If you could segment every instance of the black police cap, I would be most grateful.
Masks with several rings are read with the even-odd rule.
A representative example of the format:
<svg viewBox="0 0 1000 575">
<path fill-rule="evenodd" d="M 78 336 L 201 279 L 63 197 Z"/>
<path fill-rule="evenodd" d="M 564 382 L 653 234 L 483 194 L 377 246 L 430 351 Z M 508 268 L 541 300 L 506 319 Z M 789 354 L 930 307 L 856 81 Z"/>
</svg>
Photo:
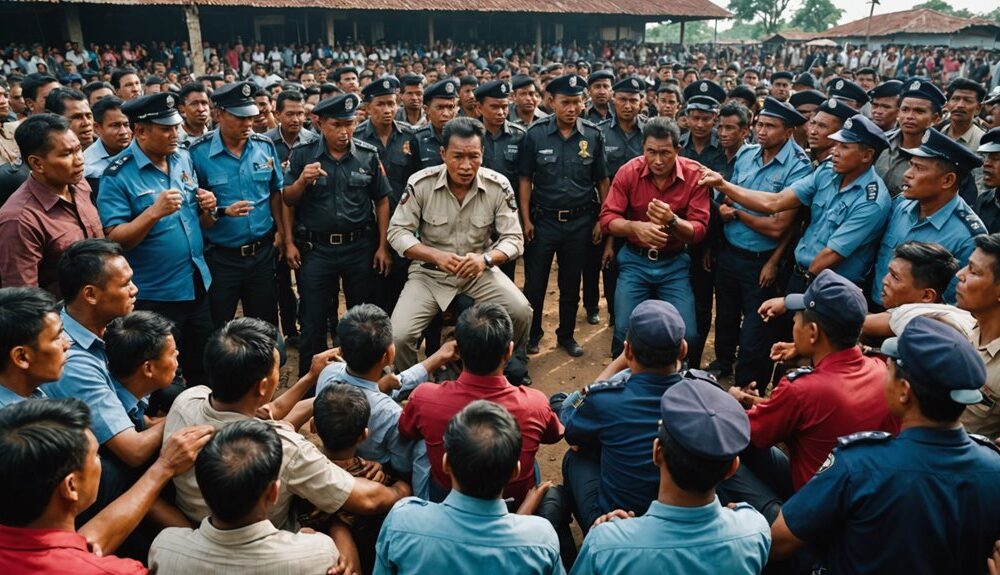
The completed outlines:
<svg viewBox="0 0 1000 575">
<path fill-rule="evenodd" d="M 556 78 L 552 80 L 547 84 L 546 89 L 551 95 L 560 95 L 575 96 L 583 93 L 586 82 L 582 77 L 576 74 L 568 74 Z"/>
<path fill-rule="evenodd" d="M 422 75 L 414 74 L 406 74 L 399 77 L 399 81 L 401 86 L 405 86 L 422 85 L 424 78 Z"/>
<path fill-rule="evenodd" d="M 514 90 L 520 89 L 526 87 L 530 85 L 534 85 L 534 80 L 530 76 L 524 75 L 514 75 L 511 80 L 511 89 Z"/>
<path fill-rule="evenodd" d="M 500 80 L 495 80 L 483 84 L 477 87 L 474 93 L 476 100 L 482 102 L 485 98 L 504 99 L 510 97 L 511 87 L 507 82 Z"/>
<path fill-rule="evenodd" d="M 982 137 L 977 152 L 982 153 L 991 153 L 1000 152 L 1000 127 L 996 127 L 986 132 Z"/>
<path fill-rule="evenodd" d="M 918 148 L 904 148 L 903 151 L 913 156 L 929 158 L 938 158 L 954 166 L 957 174 L 962 177 L 974 169 L 982 166 L 982 160 L 972 151 L 963 144 L 949 138 L 934 128 L 928 128 L 922 137 L 921 144 Z"/>
<path fill-rule="evenodd" d="M 614 92 L 629 93 L 641 93 L 647 89 L 647 84 L 643 79 L 632 76 L 621 80 L 615 83 L 612 87 Z"/>
<path fill-rule="evenodd" d="M 817 85 L 815 77 L 811 74 L 807 72 L 798 75 L 793 82 L 793 86 L 804 86 L 810 89 L 816 89 Z"/>
<path fill-rule="evenodd" d="M 818 90 L 810 89 L 793 93 L 788 100 L 790 104 L 797 109 L 802 105 L 814 105 L 818 106 L 827 100 L 827 96 Z"/>
<path fill-rule="evenodd" d="M 791 72 L 785 71 L 780 71 L 772 74 L 771 79 L 772 82 L 778 80 L 784 79 L 790 81 L 794 80 L 794 76 Z"/>
<path fill-rule="evenodd" d="M 395 76 L 389 75 L 373 81 L 366 85 L 362 90 L 362 96 L 366 102 L 370 101 L 376 97 L 387 95 L 398 94 L 400 89 L 400 82 Z"/>
<path fill-rule="evenodd" d="M 774 117 L 783 120 L 787 125 L 794 126 L 798 126 L 805 123 L 807 119 L 793 108 L 790 104 L 780 101 L 768 95 L 764 100 L 764 105 L 759 115 Z"/>
<path fill-rule="evenodd" d="M 141 96 L 126 102 L 122 105 L 122 111 L 133 122 L 148 122 L 168 126 L 174 126 L 182 123 L 182 119 L 176 108 L 177 96 L 169 91 Z"/>
<path fill-rule="evenodd" d="M 439 81 L 425 88 L 423 96 L 423 100 L 425 104 L 435 98 L 450 99 L 454 99 L 458 98 L 458 84 L 456 80 L 451 78 Z"/>
<path fill-rule="evenodd" d="M 312 113 L 320 117 L 326 118 L 343 119 L 353 119 L 356 115 L 360 99 L 356 94 L 350 93 L 345 93 L 321 101 L 313 108 Z"/>
<path fill-rule="evenodd" d="M 824 112 L 840 119 L 843 122 L 859 113 L 856 109 L 850 106 L 845 101 L 831 97 L 825 101 L 817 108 L 816 112 Z"/>
<path fill-rule="evenodd" d="M 852 100 L 861 106 L 868 102 L 868 95 L 866 91 L 857 84 L 849 80 L 841 78 L 835 78 L 826 85 L 827 93 L 832 97 Z"/>
<path fill-rule="evenodd" d="M 588 87 L 599 81 L 603 80 L 607 80 L 613 83 L 615 78 L 614 73 L 609 70 L 598 70 L 591 73 L 587 78 L 587 83 L 586 81 Z"/>
<path fill-rule="evenodd" d="M 260 112 L 253 99 L 255 88 L 250 82 L 234 82 L 220 87 L 212 93 L 211 98 L 217 107 L 237 117 L 250 117 L 257 116 Z"/>
<path fill-rule="evenodd" d="M 884 133 L 872 120 L 861 114 L 857 114 L 845 120 L 841 129 L 828 137 L 832 140 L 844 143 L 861 143 L 871 147 L 880 153 L 889 147 L 889 142 Z"/>
<path fill-rule="evenodd" d="M 710 80 L 700 80 L 690 84 L 684 89 L 683 94 L 686 104 L 687 110 L 700 110 L 712 112 L 718 111 L 720 104 L 726 97 L 726 92 L 721 86 Z"/>
<path fill-rule="evenodd" d="M 903 85 L 903 81 L 892 79 L 883 82 L 879 84 L 867 93 L 871 99 L 886 97 L 897 97 L 902 93 Z"/>
<path fill-rule="evenodd" d="M 924 78 L 915 77 L 905 81 L 902 89 L 901 98 L 916 98 L 926 100 L 934 104 L 938 110 L 944 105 L 947 99 L 944 93 L 935 85 L 930 81 Z"/>
</svg>

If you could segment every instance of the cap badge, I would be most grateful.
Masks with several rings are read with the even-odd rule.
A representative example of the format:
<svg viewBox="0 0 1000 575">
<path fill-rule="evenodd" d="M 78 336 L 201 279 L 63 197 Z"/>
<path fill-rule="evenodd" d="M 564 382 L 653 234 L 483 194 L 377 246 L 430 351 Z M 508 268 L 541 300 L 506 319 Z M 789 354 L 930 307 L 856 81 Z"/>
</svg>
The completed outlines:
<svg viewBox="0 0 1000 575">
<path fill-rule="evenodd" d="M 919 90 L 921 85 L 919 81 L 913 81 L 910 86 L 910 90 Z"/>
<path fill-rule="evenodd" d="M 500 85 L 500 91 L 502 94 L 506 94 L 508 90 L 508 88 L 506 84 L 502 83 Z"/>
<path fill-rule="evenodd" d="M 839 79 L 835 85 L 835 89 L 839 90 L 843 89 L 844 85 L 844 81 Z"/>
<path fill-rule="evenodd" d="M 354 99 L 351 97 L 349 97 L 345 99 L 344 107 L 345 111 L 349 111 L 348 112 L 352 110 L 354 106 Z"/>
<path fill-rule="evenodd" d="M 569 87 L 574 88 L 576 87 L 577 83 L 577 81 L 576 76 L 571 76 L 568 81 L 569 85 Z"/>
<path fill-rule="evenodd" d="M 929 129 L 927 132 L 926 130 L 921 139 L 922 144 L 923 143 L 927 143 L 930 137 L 930 134 Z"/>
<path fill-rule="evenodd" d="M 631 85 L 635 88 L 639 88 L 639 85 L 637 80 L 636 79 L 632 79 L 631 81 Z"/>
<path fill-rule="evenodd" d="M 245 97 L 249 97 L 251 94 L 251 90 L 252 92 L 251 86 L 248 84 L 244 84 L 242 88 L 242 95 Z"/>
<path fill-rule="evenodd" d="M 383 88 L 387 90 L 390 89 L 390 81 L 388 80 L 383 80 Z"/>
<path fill-rule="evenodd" d="M 172 108 L 175 106 L 175 100 L 173 95 L 167 95 L 166 99 L 165 100 L 167 107 Z"/>
<path fill-rule="evenodd" d="M 703 93 L 707 93 L 708 89 L 708 87 L 707 83 L 702 82 L 699 87 L 699 90 Z"/>
<path fill-rule="evenodd" d="M 453 93 L 454 91 L 454 85 L 449 82 L 445 84 L 445 92 L 449 94 Z"/>
<path fill-rule="evenodd" d="M 579 156 L 582 158 L 587 158 L 591 155 L 588 151 L 589 143 L 585 140 L 581 140 L 579 143 Z"/>
<path fill-rule="evenodd" d="M 828 107 L 831 109 L 835 109 L 837 106 L 837 102 L 835 99 L 831 98 L 828 102 Z"/>
<path fill-rule="evenodd" d="M 852 128 L 853 124 L 853 123 L 852 119 L 847 119 L 843 125 L 844 129 L 850 130 Z"/>
</svg>

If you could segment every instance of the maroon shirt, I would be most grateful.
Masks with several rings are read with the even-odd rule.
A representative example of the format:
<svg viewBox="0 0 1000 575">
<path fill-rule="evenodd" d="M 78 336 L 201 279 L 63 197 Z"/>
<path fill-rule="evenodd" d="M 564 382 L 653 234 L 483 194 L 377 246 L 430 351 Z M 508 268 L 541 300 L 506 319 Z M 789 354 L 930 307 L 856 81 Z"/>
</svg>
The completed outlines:
<svg viewBox="0 0 1000 575">
<path fill-rule="evenodd" d="M 57 272 L 57 265 L 62 255 L 69 246 L 82 239 L 104 237 L 99 214 L 91 199 L 91 188 L 85 179 L 70 187 L 74 203 L 67 201 L 30 175 L 0 209 L 0 287 L 40 287 L 60 297 Z"/>
<path fill-rule="evenodd" d="M 112 556 L 99 557 L 88 551 L 86 539 L 75 532 L 53 529 L 36 529 L 11 527 L 0 525 L 0 573 L 7 575 L 31 575 L 41 573 L 71 573 L 75 575 L 127 575 L 147 573 L 147 569 L 138 561 Z"/>
<path fill-rule="evenodd" d="M 419 385 L 411 395 L 399 419 L 399 431 L 403 438 L 413 440 L 424 439 L 435 482 L 447 489 L 451 489 L 451 481 L 441 465 L 444 452 L 443 439 L 449 420 L 471 402 L 482 399 L 497 403 L 509 411 L 518 423 L 522 436 L 521 473 L 505 487 L 503 496 L 513 498 L 515 506 L 520 505 L 528 491 L 535 484 L 534 471 L 535 456 L 541 443 L 552 444 L 562 440 L 564 429 L 543 392 L 524 387 L 513 386 L 502 376 L 479 376 L 464 371 L 457 380 L 437 384 L 430 382 Z"/>
</svg>

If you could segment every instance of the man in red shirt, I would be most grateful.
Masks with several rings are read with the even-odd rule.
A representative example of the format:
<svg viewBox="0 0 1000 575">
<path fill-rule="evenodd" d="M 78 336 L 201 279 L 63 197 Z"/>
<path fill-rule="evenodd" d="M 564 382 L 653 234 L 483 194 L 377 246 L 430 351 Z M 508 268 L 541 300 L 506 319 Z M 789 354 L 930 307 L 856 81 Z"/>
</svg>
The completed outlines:
<svg viewBox="0 0 1000 575">
<path fill-rule="evenodd" d="M 864 431 L 882 431 L 897 434 L 900 423 L 890 415 L 884 394 L 886 362 L 862 355 L 858 341 L 867 313 L 867 303 L 862 291 L 854 284 L 831 270 L 823 270 L 803 293 L 786 295 L 784 306 L 787 311 L 794 311 L 793 343 L 781 342 L 772 347 L 771 360 L 786 361 L 796 357 L 809 359 L 811 366 L 790 371 L 766 399 L 758 396 L 753 384 L 744 390 L 734 386 L 729 392 L 747 408 L 751 426 L 751 446 L 740 458 L 744 464 L 735 476 L 721 485 L 729 501 L 747 501 L 773 523 L 783 502 L 808 481 L 826 460 L 840 437 Z M 775 446 L 784 442 L 789 452 L 788 458 Z"/>
<path fill-rule="evenodd" d="M 552 444 L 562 440 L 564 429 L 544 394 L 536 390 L 511 385 L 503 375 L 503 369 L 513 352 L 513 328 L 508 313 L 498 304 L 480 303 L 463 312 L 459 318 L 455 334 L 464 369 L 458 379 L 440 384 L 425 383 L 416 388 L 404 408 L 399 420 L 400 435 L 407 440 L 425 440 L 432 471 L 431 499 L 439 502 L 451 487 L 450 477 L 444 470 L 442 458 L 444 454 L 443 437 L 450 419 L 472 401 L 483 399 L 499 404 L 508 410 L 518 422 L 522 436 L 522 445 L 519 474 L 508 482 L 503 492 L 503 498 L 512 499 L 515 507 L 520 505 L 529 489 L 535 485 L 535 456 L 541 443 Z"/>
<path fill-rule="evenodd" d="M 614 305 L 616 318 L 629 318 L 633 309 L 646 299 L 659 299 L 673 304 L 681 314 L 686 328 L 685 340 L 693 341 L 697 338 L 694 298 L 690 280 L 690 258 L 685 249 L 687 245 L 701 242 L 705 237 L 709 223 L 710 203 L 708 187 L 698 186 L 700 163 L 678 156 L 680 135 L 677 124 L 665 118 L 654 118 L 647 122 L 642 131 L 643 155 L 630 161 L 620 168 L 602 207 L 599 221 L 604 234 L 627 238 L 626 247 L 618 252 L 617 261 L 619 271 Z M 622 352 L 628 321 L 618 321 L 615 325 L 611 353 L 616 357 Z"/>
</svg>

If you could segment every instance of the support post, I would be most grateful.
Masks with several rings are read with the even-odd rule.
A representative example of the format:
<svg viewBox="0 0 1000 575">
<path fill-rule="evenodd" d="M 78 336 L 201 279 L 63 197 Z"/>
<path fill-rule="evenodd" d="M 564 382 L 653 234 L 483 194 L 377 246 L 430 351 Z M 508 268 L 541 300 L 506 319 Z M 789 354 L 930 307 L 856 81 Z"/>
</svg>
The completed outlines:
<svg viewBox="0 0 1000 575">
<path fill-rule="evenodd" d="M 687 21 L 683 20 L 680 23 L 680 33 L 679 37 L 680 43 L 682 46 L 684 45 L 686 28 L 686 22 Z"/>
<path fill-rule="evenodd" d="M 201 75 L 205 73 L 205 64 L 199 13 L 198 7 L 192 4 L 185 6 L 185 16 L 189 39 L 189 44 L 191 52 L 192 68 L 192 74 L 195 76 Z"/>
<path fill-rule="evenodd" d="M 83 50 L 85 46 L 79 14 L 79 9 L 77 5 L 70 4 L 62 6 L 65 12 L 65 23 L 67 36 L 71 42 L 77 42 Z"/>
<path fill-rule="evenodd" d="M 540 64 L 543 60 L 542 51 L 542 24 L 539 16 L 535 23 L 535 53 L 536 63 Z"/>
<path fill-rule="evenodd" d="M 429 13 L 427 22 L 428 28 L 428 49 L 431 49 L 435 42 L 434 16 Z"/>
<path fill-rule="evenodd" d="M 325 14 L 326 42 L 332 48 L 335 44 L 335 27 L 334 12 L 331 10 L 327 10 Z"/>
</svg>

